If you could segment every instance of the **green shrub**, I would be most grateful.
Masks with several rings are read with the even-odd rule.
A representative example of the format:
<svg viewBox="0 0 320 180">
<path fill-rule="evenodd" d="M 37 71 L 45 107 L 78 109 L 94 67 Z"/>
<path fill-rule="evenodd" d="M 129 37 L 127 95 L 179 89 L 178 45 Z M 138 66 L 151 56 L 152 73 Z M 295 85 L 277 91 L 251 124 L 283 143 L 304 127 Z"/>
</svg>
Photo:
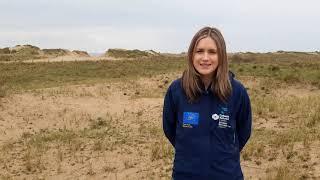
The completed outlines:
<svg viewBox="0 0 320 180">
<path fill-rule="evenodd" d="M 279 71 L 280 70 L 279 66 L 273 65 L 272 65 L 268 68 L 272 71 Z"/>
</svg>

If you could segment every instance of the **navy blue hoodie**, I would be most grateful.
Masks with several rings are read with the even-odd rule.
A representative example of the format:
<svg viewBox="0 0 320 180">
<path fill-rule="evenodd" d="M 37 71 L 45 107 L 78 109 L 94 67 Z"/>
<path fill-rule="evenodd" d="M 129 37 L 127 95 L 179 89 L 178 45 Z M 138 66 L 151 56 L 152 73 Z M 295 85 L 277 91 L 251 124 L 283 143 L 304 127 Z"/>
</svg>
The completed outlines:
<svg viewBox="0 0 320 180">
<path fill-rule="evenodd" d="M 223 103 L 213 92 L 204 90 L 197 102 L 189 103 L 181 84 L 181 79 L 175 80 L 169 87 L 165 96 L 163 111 L 163 129 L 166 136 L 175 149 L 175 154 L 172 177 L 176 180 L 228 180 L 243 179 L 243 176 L 240 164 L 240 153 L 243 148 L 250 137 L 252 121 L 251 108 L 249 97 L 243 85 L 238 81 L 234 79 L 233 75 L 230 76 L 232 87 L 232 94 L 227 103 Z"/>
</svg>

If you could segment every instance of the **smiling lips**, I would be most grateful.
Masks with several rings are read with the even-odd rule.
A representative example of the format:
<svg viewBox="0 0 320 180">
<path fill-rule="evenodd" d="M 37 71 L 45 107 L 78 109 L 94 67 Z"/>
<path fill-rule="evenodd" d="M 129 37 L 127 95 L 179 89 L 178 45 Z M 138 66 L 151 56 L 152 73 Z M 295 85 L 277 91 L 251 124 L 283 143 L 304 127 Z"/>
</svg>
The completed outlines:
<svg viewBox="0 0 320 180">
<path fill-rule="evenodd" d="M 210 64 L 200 63 L 200 66 L 204 68 L 207 68 L 212 65 Z"/>
</svg>

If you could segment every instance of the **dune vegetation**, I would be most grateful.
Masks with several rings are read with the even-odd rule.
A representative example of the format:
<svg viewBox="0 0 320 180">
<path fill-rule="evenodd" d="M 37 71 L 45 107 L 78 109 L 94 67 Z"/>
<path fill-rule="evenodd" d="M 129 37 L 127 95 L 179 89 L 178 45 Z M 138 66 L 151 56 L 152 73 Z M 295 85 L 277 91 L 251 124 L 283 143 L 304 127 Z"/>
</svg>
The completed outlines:
<svg viewBox="0 0 320 180">
<path fill-rule="evenodd" d="M 170 179 L 174 152 L 170 144 L 165 138 L 162 131 L 162 107 L 164 93 L 171 82 L 180 76 L 186 65 L 186 57 L 182 56 L 145 55 L 143 51 L 135 53 L 129 52 L 119 60 L 68 62 L 48 62 L 30 63 L 16 62 L 0 64 L 0 179 L 159 179 Z M 241 163 L 245 179 L 320 179 L 320 55 L 317 51 L 312 53 L 279 51 L 272 53 L 229 53 L 230 69 L 247 89 L 251 99 L 253 114 L 253 135 L 241 154 Z M 1 49 L 0 54 L 5 54 L 8 50 Z M 33 48 L 30 54 L 40 51 Z M 111 56 L 117 57 L 118 51 Z"/>
</svg>

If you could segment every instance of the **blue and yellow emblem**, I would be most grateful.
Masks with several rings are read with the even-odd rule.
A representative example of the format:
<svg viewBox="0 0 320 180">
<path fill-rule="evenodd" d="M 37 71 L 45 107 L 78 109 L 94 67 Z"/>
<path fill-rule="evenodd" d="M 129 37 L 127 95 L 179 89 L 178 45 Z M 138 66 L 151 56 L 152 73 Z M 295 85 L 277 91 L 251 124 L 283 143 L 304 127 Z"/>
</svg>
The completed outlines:
<svg viewBox="0 0 320 180">
<path fill-rule="evenodd" d="M 192 128 L 193 126 L 197 126 L 199 123 L 199 113 L 193 112 L 184 112 L 183 115 L 183 127 L 187 127 Z"/>
</svg>

